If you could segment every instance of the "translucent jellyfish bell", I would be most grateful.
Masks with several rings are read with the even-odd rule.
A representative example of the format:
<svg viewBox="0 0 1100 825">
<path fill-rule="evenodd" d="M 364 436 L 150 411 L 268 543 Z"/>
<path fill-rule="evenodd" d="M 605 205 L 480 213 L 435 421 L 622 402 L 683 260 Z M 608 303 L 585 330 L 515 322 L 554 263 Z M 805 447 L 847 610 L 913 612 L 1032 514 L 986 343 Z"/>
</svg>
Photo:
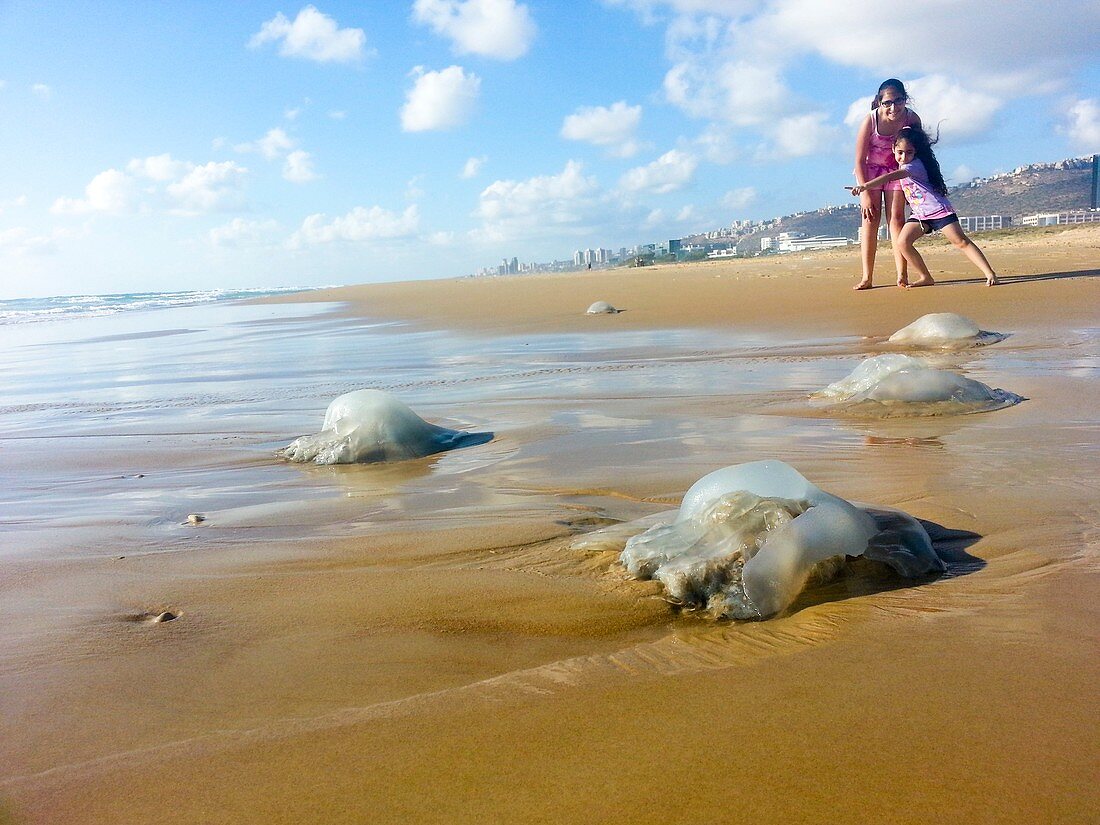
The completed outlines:
<svg viewBox="0 0 1100 825">
<path fill-rule="evenodd" d="M 598 301 L 591 304 L 587 309 L 586 314 L 615 314 L 619 312 L 619 310 L 609 303 L 605 301 Z"/>
<path fill-rule="evenodd" d="M 416 458 L 460 447 L 483 443 L 492 439 L 492 433 L 470 433 L 443 428 L 426 422 L 401 401 L 384 391 L 365 389 L 344 394 L 332 401 L 326 412 L 321 432 L 299 438 L 278 453 L 290 461 L 326 464 L 368 463 Z"/>
<path fill-rule="evenodd" d="M 818 488 L 782 461 L 770 460 L 730 466 L 703 477 L 687 491 L 674 523 L 654 526 L 628 540 L 619 559 L 632 576 L 659 580 L 672 600 L 691 607 L 706 607 L 714 615 L 745 619 L 768 618 L 789 606 L 813 576 L 824 577 L 840 568 L 846 557 L 864 555 L 889 565 L 902 575 L 913 577 L 946 569 L 919 522 L 898 511 L 876 510 L 875 514 Z"/>
<path fill-rule="evenodd" d="M 1004 340 L 1007 336 L 1000 333 L 980 330 L 972 320 L 954 313 L 932 313 L 923 316 L 895 333 L 888 339 L 890 343 L 922 347 L 955 348 L 986 345 Z"/>
<path fill-rule="evenodd" d="M 813 394 L 810 398 L 815 402 L 870 415 L 937 415 L 985 412 L 1016 404 L 1025 399 L 1008 391 L 992 388 L 982 383 L 953 372 L 930 367 L 921 359 L 899 354 L 885 354 L 865 360 L 846 377 Z"/>
</svg>

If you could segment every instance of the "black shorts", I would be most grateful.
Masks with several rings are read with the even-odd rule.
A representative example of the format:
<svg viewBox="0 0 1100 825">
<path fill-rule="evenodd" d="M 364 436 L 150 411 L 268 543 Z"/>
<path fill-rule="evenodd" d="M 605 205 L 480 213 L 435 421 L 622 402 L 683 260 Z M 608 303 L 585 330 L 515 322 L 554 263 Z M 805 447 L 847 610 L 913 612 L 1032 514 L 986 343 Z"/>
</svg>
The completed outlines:
<svg viewBox="0 0 1100 825">
<path fill-rule="evenodd" d="M 920 224 L 925 234 L 929 234 L 953 223 L 958 223 L 959 219 L 956 213 L 951 214 L 938 218 L 923 220 L 913 217 L 909 217 L 905 223 L 911 222 Z"/>
</svg>

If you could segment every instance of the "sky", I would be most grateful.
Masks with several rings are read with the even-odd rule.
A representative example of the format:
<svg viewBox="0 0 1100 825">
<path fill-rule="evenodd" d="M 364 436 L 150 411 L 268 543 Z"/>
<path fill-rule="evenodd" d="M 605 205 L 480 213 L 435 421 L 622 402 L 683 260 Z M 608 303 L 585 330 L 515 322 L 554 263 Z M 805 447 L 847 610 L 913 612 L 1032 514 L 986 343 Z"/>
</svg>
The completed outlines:
<svg viewBox="0 0 1100 825">
<path fill-rule="evenodd" d="M 1100 150 L 1100 1 L 1082 0 L 1045 10 L 1030 0 L 987 2 L 860 0 L 405 0 L 286 2 L 32 2 L 0 0 L 0 298 L 203 289 L 326 285 L 460 276 L 513 257 L 527 263 L 571 258 L 575 249 L 627 247 L 847 201 L 853 163 L 854 132 L 881 80 L 901 77 L 924 124 L 939 124 L 938 158 L 951 183 Z"/>
</svg>

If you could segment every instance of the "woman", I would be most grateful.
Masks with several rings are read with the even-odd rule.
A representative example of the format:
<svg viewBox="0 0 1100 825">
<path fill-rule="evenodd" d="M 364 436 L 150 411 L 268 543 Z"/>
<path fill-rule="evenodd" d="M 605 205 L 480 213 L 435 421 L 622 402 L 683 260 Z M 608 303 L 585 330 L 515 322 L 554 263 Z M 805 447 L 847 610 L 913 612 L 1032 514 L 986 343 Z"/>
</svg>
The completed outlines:
<svg viewBox="0 0 1100 825">
<path fill-rule="evenodd" d="M 908 96 L 902 81 L 892 78 L 882 82 L 872 103 L 872 111 L 861 125 L 857 134 L 854 172 L 857 184 L 862 190 L 860 196 L 862 222 L 861 243 L 862 279 L 854 288 L 858 290 L 869 289 L 873 286 L 873 272 L 877 248 L 878 232 L 884 209 L 892 240 L 898 287 L 908 286 L 906 259 L 901 254 L 896 240 L 904 223 L 905 202 L 900 183 L 895 179 L 877 188 L 863 189 L 868 181 L 897 170 L 898 166 L 893 156 L 893 139 L 902 128 L 921 126 L 920 118 L 906 106 Z"/>
</svg>

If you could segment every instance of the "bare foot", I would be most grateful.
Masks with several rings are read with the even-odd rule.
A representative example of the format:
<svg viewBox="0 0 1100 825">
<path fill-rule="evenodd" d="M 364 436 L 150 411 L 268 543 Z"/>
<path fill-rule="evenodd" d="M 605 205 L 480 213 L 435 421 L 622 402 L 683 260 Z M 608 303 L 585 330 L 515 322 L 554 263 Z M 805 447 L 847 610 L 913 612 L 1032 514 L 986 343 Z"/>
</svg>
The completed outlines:
<svg viewBox="0 0 1100 825">
<path fill-rule="evenodd" d="M 994 286 L 1000 283 L 996 275 L 991 273 L 987 278 L 987 286 Z"/>
<path fill-rule="evenodd" d="M 872 281 L 868 279 L 865 279 L 860 281 L 857 285 L 853 287 L 853 290 L 865 290 L 873 288 Z"/>
<path fill-rule="evenodd" d="M 902 277 L 897 280 L 897 287 L 904 289 L 908 289 L 910 285 L 906 277 Z"/>
<path fill-rule="evenodd" d="M 910 287 L 916 287 L 931 286 L 935 284 L 935 281 L 930 277 L 925 278 L 921 278 L 909 284 Z"/>
</svg>

